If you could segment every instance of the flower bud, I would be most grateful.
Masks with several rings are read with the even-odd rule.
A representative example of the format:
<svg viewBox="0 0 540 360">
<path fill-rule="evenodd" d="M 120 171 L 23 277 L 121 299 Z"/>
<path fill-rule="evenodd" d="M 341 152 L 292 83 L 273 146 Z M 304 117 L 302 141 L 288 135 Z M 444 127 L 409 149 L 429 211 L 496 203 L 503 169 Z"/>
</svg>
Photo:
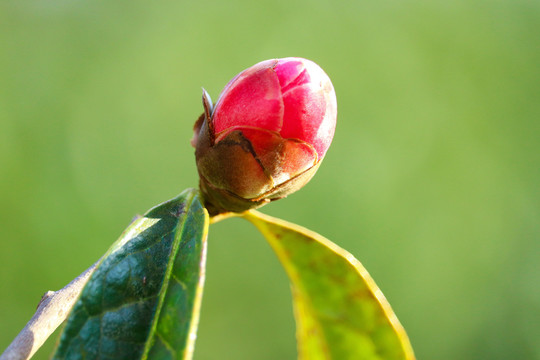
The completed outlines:
<svg viewBox="0 0 540 360">
<path fill-rule="evenodd" d="M 200 186 L 208 209 L 211 215 L 232 211 L 241 212 L 284 197 L 305 185 L 315 173 L 333 138 L 336 123 L 337 107 L 334 89 L 329 78 L 317 64 L 303 58 L 285 58 L 263 61 L 241 72 L 226 85 L 214 107 L 207 93 L 203 90 L 203 103 L 205 111 L 196 123 L 192 143 L 196 148 L 196 160 L 200 178 Z"/>
</svg>

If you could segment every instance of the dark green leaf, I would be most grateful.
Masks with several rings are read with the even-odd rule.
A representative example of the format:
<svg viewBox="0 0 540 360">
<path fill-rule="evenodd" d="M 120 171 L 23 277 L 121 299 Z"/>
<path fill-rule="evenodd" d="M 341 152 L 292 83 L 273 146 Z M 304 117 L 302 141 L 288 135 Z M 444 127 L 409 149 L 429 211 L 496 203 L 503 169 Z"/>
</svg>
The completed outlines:
<svg viewBox="0 0 540 360">
<path fill-rule="evenodd" d="M 296 322 L 299 360 L 341 360 L 378 359 L 383 360 L 414 359 L 413 351 L 405 332 L 384 296 L 360 262 L 349 253 L 318 234 L 301 227 L 254 211 L 243 214 L 245 218 L 254 224 L 264 235 L 274 250 L 285 269 L 291 282 Z"/>
<path fill-rule="evenodd" d="M 69 316 L 53 359 L 191 359 L 198 320 L 204 277 L 208 216 L 200 201 L 197 190 L 186 190 L 176 198 L 155 207 L 133 222 L 109 250 L 87 283 Z"/>
</svg>

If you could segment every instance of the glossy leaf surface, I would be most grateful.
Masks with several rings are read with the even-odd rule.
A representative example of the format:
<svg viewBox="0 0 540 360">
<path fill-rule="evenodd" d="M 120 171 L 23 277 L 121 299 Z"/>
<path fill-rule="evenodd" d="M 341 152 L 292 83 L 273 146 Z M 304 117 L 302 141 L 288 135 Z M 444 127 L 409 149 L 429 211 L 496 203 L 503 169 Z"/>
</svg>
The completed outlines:
<svg viewBox="0 0 540 360">
<path fill-rule="evenodd" d="M 69 316 L 53 359 L 191 359 L 195 339 L 204 279 L 208 220 L 207 212 L 201 204 L 198 192 L 190 189 L 185 191 L 177 197 L 153 208 L 132 223 L 108 251 L 86 285 Z"/>
<path fill-rule="evenodd" d="M 318 234 L 301 227 L 254 211 L 250 211 L 242 215 L 259 229 L 271 245 L 288 274 L 291 284 L 297 329 L 298 357 L 302 360 L 345 360 L 350 359 L 383 360 L 414 359 L 413 351 L 405 332 L 384 296 L 360 262 L 349 253 Z"/>
</svg>

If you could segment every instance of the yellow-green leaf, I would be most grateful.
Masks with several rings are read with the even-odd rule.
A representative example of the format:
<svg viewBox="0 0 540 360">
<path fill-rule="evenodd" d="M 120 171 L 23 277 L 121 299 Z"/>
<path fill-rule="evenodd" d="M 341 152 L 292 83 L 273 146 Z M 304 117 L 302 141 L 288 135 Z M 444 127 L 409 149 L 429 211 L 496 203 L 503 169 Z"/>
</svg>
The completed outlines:
<svg viewBox="0 0 540 360">
<path fill-rule="evenodd" d="M 318 234 L 294 224 L 250 210 L 242 215 L 259 229 L 273 248 L 290 279 L 297 327 L 298 356 L 300 360 L 374 360 L 415 359 L 412 348 L 404 330 L 386 299 L 364 267 L 354 256 Z"/>
</svg>

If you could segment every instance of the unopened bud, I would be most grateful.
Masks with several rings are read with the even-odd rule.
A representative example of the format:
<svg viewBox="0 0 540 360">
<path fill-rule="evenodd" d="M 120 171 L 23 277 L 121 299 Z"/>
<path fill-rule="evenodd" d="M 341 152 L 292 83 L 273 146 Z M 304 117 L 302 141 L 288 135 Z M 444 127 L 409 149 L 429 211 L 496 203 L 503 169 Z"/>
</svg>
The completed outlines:
<svg viewBox="0 0 540 360">
<path fill-rule="evenodd" d="M 200 178 L 200 186 L 208 209 L 211 215 L 227 212 L 241 212 L 284 197 L 305 185 L 315 173 L 333 138 L 336 123 L 337 107 L 334 89 L 329 78 L 317 64 L 303 58 L 286 58 L 263 61 L 245 70 L 230 81 L 222 92 L 214 107 L 208 95 L 204 90 L 203 97 L 204 113 L 196 123 L 192 143 L 196 148 L 196 160 Z"/>
</svg>

